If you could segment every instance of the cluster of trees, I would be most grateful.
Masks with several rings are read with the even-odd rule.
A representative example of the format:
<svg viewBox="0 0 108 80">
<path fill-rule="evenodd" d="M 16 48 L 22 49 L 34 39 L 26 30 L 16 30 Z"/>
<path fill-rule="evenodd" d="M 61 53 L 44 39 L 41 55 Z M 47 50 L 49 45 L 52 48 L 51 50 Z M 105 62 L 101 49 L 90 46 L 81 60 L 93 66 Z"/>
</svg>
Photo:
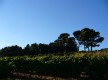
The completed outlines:
<svg viewBox="0 0 108 80">
<path fill-rule="evenodd" d="M 21 47 L 17 46 L 18 45 L 2 48 L 0 51 L 0 55 L 2 56 L 6 55 L 7 56 L 16 56 L 31 55 L 44 54 L 55 53 L 62 52 L 60 53 L 65 52 L 79 51 L 79 47 L 80 45 L 84 45 L 84 51 L 87 47 L 89 52 L 89 47 L 91 47 L 91 51 L 92 51 L 92 47 L 94 47 L 99 46 L 99 42 L 100 44 L 104 39 L 104 38 L 100 36 L 100 33 L 95 31 L 95 30 L 87 28 L 83 28 L 85 29 L 74 31 L 73 33 L 74 37 L 70 37 L 70 34 L 66 33 L 64 33 L 60 34 L 58 38 L 55 41 L 48 44 L 40 44 L 42 43 L 38 44 L 36 43 L 29 45 L 28 43 L 27 45 L 23 50 Z"/>
<path fill-rule="evenodd" d="M 23 50 L 20 46 L 14 45 L 16 46 L 9 46 L 1 49 L 0 52 L 0 56 L 18 56 L 31 55 L 46 54 L 54 53 L 58 53 L 61 52 L 59 53 L 68 52 L 77 51 L 77 45 L 74 38 L 70 37 L 67 36 L 70 36 L 66 33 L 62 33 L 64 34 L 60 34 L 60 35 L 57 40 L 56 40 L 53 42 L 48 44 L 44 44 L 40 43 L 40 44 L 35 43 L 30 45 L 28 43 L 24 49 Z"/>
<path fill-rule="evenodd" d="M 100 33 L 95 31 L 95 30 L 87 28 L 83 28 L 85 29 L 75 31 L 74 33 L 73 31 L 73 34 L 77 40 L 78 42 L 79 47 L 80 45 L 84 45 L 84 51 L 87 47 L 89 52 L 89 47 L 91 47 L 91 52 L 92 50 L 92 48 L 97 46 L 98 48 L 100 46 L 99 42 L 100 44 L 104 39 L 104 38 L 100 36 Z"/>
</svg>

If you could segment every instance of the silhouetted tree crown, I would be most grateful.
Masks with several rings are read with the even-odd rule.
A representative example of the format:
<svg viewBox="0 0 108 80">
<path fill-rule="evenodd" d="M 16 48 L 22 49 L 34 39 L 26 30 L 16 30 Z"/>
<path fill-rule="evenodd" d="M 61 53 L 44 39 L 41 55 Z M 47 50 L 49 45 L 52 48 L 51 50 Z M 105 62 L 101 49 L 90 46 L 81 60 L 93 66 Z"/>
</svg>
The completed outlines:
<svg viewBox="0 0 108 80">
<path fill-rule="evenodd" d="M 78 41 L 78 44 L 81 45 L 81 44 L 84 45 L 84 51 L 87 47 L 89 51 L 89 47 L 91 47 L 91 51 L 92 51 L 92 47 L 100 46 L 99 42 L 100 44 L 104 39 L 104 38 L 100 36 L 100 33 L 95 31 L 95 30 L 87 28 L 83 28 L 85 29 L 75 31 L 74 33 L 73 31 L 73 34 Z"/>
<path fill-rule="evenodd" d="M 77 45 L 74 37 L 69 37 L 71 36 L 67 33 L 63 33 L 59 35 L 58 39 L 54 41 L 54 44 L 62 48 L 61 50 L 64 51 L 69 52 L 73 51 L 77 51 Z"/>
<path fill-rule="evenodd" d="M 1 49 L 0 52 L 0 56 L 6 56 L 4 55 L 9 56 L 20 56 L 18 55 L 22 56 L 23 55 L 22 50 L 22 48 L 16 45 L 14 46 L 9 46 Z"/>
</svg>

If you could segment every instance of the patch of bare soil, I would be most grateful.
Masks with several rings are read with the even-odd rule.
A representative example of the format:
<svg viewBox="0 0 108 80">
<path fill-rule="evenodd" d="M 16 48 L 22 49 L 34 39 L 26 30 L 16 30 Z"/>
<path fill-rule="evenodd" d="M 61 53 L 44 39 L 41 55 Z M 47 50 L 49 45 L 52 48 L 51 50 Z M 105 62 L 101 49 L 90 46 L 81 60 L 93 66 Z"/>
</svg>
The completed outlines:
<svg viewBox="0 0 108 80">
<path fill-rule="evenodd" d="M 55 77 L 43 75 L 30 74 L 24 73 L 13 73 L 13 75 L 17 77 L 18 78 L 19 78 L 19 80 L 23 80 L 25 79 L 20 79 L 21 78 L 26 78 L 26 80 L 28 79 L 29 80 L 91 80 L 87 78 L 89 77 L 87 75 L 85 76 L 81 75 L 81 77 L 79 78 L 74 79 L 76 78 L 65 78 Z"/>
</svg>

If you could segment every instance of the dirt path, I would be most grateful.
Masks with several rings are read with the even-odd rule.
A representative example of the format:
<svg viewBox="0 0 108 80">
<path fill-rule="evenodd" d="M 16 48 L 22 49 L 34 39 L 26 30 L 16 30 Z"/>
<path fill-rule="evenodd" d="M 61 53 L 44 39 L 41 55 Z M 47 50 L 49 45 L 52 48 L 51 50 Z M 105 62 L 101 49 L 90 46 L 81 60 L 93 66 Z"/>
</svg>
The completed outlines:
<svg viewBox="0 0 108 80">
<path fill-rule="evenodd" d="M 25 77 L 29 79 L 38 80 L 77 80 L 79 79 L 69 78 L 64 78 L 54 77 L 42 75 L 38 75 L 34 74 L 36 75 L 32 74 L 20 73 L 13 73 L 13 75 L 19 78 L 21 77 Z"/>
</svg>

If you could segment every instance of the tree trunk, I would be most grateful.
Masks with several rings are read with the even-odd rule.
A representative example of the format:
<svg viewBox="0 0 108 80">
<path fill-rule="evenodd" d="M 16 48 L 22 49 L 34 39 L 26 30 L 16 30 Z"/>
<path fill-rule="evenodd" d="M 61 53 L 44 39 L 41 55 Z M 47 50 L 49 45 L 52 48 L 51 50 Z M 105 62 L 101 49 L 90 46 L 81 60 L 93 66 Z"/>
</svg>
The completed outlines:
<svg viewBox="0 0 108 80">
<path fill-rule="evenodd" d="M 77 48 L 77 51 L 79 51 L 79 45 Z"/>
<path fill-rule="evenodd" d="M 77 50 L 78 52 L 79 50 L 80 45 L 78 43 Z"/>
<path fill-rule="evenodd" d="M 92 45 L 91 47 L 91 52 L 92 50 Z"/>
<path fill-rule="evenodd" d="M 89 50 L 89 45 L 88 47 L 88 52 Z"/>
<path fill-rule="evenodd" d="M 84 51 L 86 51 L 86 48 L 84 44 Z"/>
</svg>

